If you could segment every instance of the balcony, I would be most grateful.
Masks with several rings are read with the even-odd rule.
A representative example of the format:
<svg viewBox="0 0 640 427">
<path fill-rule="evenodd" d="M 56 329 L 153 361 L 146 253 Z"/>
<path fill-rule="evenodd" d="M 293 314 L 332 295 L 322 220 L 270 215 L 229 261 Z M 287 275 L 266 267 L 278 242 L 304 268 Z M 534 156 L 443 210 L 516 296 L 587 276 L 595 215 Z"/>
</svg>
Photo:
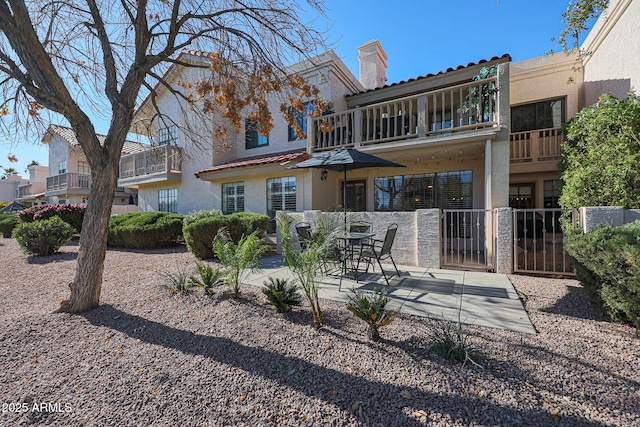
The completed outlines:
<svg viewBox="0 0 640 427">
<path fill-rule="evenodd" d="M 550 161 L 556 162 L 561 159 L 563 138 L 559 128 L 546 129 L 514 133 L 510 134 L 510 160 L 512 164 L 523 163 L 530 163 Z"/>
<path fill-rule="evenodd" d="M 84 194 L 88 194 L 91 186 L 91 176 L 89 175 L 73 173 L 65 173 L 53 176 L 47 177 L 46 186 L 46 192 L 49 193 L 61 194 L 65 193 Z"/>
<path fill-rule="evenodd" d="M 123 187 L 156 182 L 169 181 L 181 181 L 182 175 L 182 150 L 178 147 L 167 145 L 157 147 L 153 147 L 145 151 L 124 156 L 120 159 L 118 185 Z"/>
<path fill-rule="evenodd" d="M 31 197 L 34 193 L 32 184 L 26 184 L 28 185 L 19 186 L 17 189 L 16 199 L 23 199 Z"/>
<path fill-rule="evenodd" d="M 497 77 L 489 78 L 378 103 L 312 119 L 309 139 L 312 152 L 344 147 L 360 147 L 420 138 L 433 138 L 467 133 L 498 126 L 497 101 Z"/>
</svg>

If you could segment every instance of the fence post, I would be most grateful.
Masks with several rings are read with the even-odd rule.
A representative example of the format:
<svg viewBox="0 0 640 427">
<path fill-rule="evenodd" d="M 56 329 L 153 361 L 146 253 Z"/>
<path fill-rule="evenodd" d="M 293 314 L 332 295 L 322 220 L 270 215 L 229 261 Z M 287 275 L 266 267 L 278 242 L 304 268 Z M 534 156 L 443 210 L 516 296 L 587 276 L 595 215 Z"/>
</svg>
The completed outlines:
<svg viewBox="0 0 640 427">
<path fill-rule="evenodd" d="M 495 256 L 496 268 L 496 272 L 500 274 L 509 274 L 513 273 L 513 212 L 511 208 L 497 208 L 494 210 L 496 218 L 495 224 L 496 242 L 496 252 Z"/>
<path fill-rule="evenodd" d="M 417 257 L 418 267 L 440 268 L 441 254 L 441 238 L 440 223 L 441 211 L 438 209 L 419 209 L 415 211 L 417 216 L 416 221 Z"/>
</svg>

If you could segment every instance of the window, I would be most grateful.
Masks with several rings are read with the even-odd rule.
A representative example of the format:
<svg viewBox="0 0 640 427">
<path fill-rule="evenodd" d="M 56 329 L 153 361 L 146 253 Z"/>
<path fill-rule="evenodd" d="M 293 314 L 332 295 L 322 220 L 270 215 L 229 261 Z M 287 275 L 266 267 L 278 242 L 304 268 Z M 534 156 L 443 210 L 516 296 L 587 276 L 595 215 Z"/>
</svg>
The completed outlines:
<svg viewBox="0 0 640 427">
<path fill-rule="evenodd" d="M 544 208 L 559 208 L 560 206 L 559 202 L 560 194 L 560 180 L 545 180 L 543 186 L 544 184 Z"/>
<path fill-rule="evenodd" d="M 303 112 L 301 112 L 291 107 L 290 106 L 289 112 L 294 114 L 295 119 L 298 124 L 302 129 L 305 134 L 307 134 L 307 118 L 309 115 L 309 113 L 314 111 L 314 102 L 304 102 L 303 105 Z M 298 139 L 292 126 L 288 126 L 288 140 L 293 141 Z"/>
<path fill-rule="evenodd" d="M 244 212 L 244 182 L 233 182 L 231 183 L 222 183 L 222 209 L 224 214 L 236 212 Z"/>
<path fill-rule="evenodd" d="M 67 160 L 63 160 L 58 163 L 58 174 L 63 174 L 67 173 Z"/>
<path fill-rule="evenodd" d="M 246 149 L 249 149 L 268 145 L 268 136 L 264 136 L 259 133 L 257 129 L 257 123 L 251 121 L 247 119 L 245 122 L 245 145 Z"/>
<path fill-rule="evenodd" d="M 176 187 L 172 189 L 163 189 L 158 191 L 158 210 L 161 211 L 168 212 L 177 213 L 177 202 L 178 192 Z"/>
<path fill-rule="evenodd" d="M 91 174 L 89 164 L 88 166 L 88 162 L 84 161 L 78 161 L 78 174 L 81 175 L 89 175 Z"/>
<path fill-rule="evenodd" d="M 564 99 L 559 97 L 558 99 L 549 100 L 520 106 L 512 107 L 511 112 L 511 132 L 515 133 L 520 132 L 543 129 L 560 128 L 564 121 L 565 114 Z"/>
<path fill-rule="evenodd" d="M 160 146 L 167 145 L 171 145 L 176 146 L 178 141 L 178 127 L 175 125 L 171 125 L 166 127 L 159 130 L 158 139 L 158 145 Z"/>
<path fill-rule="evenodd" d="M 509 207 L 517 209 L 530 209 L 535 207 L 534 196 L 534 192 L 535 184 L 514 184 L 509 186 Z"/>
<path fill-rule="evenodd" d="M 281 210 L 296 211 L 296 176 L 289 176 L 287 177 L 283 177 L 267 179 L 267 214 L 272 220 L 271 226 L 273 231 L 275 229 L 275 217 L 276 211 Z"/>
<path fill-rule="evenodd" d="M 472 209 L 472 170 L 458 171 L 426 174 L 374 178 L 374 205 L 376 211 L 413 211 L 417 209 L 437 208 L 446 209 Z"/>
</svg>

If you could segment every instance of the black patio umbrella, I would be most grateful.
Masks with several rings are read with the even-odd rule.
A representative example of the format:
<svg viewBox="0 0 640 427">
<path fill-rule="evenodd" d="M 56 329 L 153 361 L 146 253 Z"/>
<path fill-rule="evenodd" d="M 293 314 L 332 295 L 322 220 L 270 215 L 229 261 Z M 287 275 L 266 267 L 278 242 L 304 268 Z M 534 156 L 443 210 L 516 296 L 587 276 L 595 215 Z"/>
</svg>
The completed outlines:
<svg viewBox="0 0 640 427">
<path fill-rule="evenodd" d="M 7 213 L 21 211 L 25 209 L 25 207 L 19 203 L 15 201 L 14 201 L 0 210 L 0 213 Z"/>
<path fill-rule="evenodd" d="M 346 193 L 347 171 L 350 170 L 375 167 L 404 167 L 406 166 L 351 148 L 344 148 L 344 147 L 317 155 L 290 167 L 286 169 L 309 168 L 317 168 L 344 172 L 343 199 L 346 206 Z M 346 226 L 346 207 L 345 209 L 345 228 Z"/>
</svg>

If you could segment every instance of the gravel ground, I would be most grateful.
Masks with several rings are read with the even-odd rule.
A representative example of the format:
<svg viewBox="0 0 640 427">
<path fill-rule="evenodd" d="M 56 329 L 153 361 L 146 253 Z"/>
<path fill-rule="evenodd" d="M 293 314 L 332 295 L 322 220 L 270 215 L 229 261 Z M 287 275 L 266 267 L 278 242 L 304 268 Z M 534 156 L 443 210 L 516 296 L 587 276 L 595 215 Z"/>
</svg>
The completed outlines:
<svg viewBox="0 0 640 427">
<path fill-rule="evenodd" d="M 510 275 L 539 334 L 529 335 L 479 327 L 468 328 L 479 349 L 474 358 L 481 367 L 470 364 L 464 366 L 441 359 L 427 350 L 426 335 L 429 323 L 424 319 L 400 315 L 394 323 L 381 329 L 382 343 L 367 342 L 365 326 L 338 302 L 322 301 L 326 327 L 314 329 L 308 306 L 282 316 L 263 305 L 264 298 L 257 288 L 243 285 L 241 299 L 206 300 L 198 293 L 185 297 L 168 296 L 161 288 L 163 271 L 176 271 L 194 266 L 194 258 L 182 248 L 159 251 L 107 251 L 101 306 L 83 315 L 53 314 L 75 272 L 77 244 L 66 245 L 59 254 L 45 258 L 28 258 L 20 254 L 14 239 L 0 239 L 0 395 L 2 402 L 1 426 L 27 425 L 90 426 L 234 426 L 255 425 L 329 426 L 556 426 L 640 426 L 640 339 L 632 328 L 602 319 L 589 307 L 578 281 Z"/>
</svg>

